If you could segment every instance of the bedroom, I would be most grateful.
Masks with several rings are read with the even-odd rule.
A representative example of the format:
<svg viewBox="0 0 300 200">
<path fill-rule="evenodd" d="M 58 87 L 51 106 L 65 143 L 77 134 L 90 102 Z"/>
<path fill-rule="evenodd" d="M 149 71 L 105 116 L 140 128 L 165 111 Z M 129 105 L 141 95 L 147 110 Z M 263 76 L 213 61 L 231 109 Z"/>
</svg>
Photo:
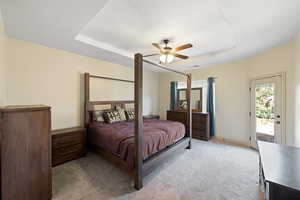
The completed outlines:
<svg viewBox="0 0 300 200">
<path fill-rule="evenodd" d="M 148 54 L 158 52 L 151 44 L 166 38 L 171 39 L 169 47 L 176 47 L 190 42 L 194 46 L 188 50 L 183 50 L 182 54 L 192 57 L 184 61 L 176 60 L 169 68 L 178 71 L 192 74 L 192 82 L 199 81 L 207 82 L 208 77 L 215 77 L 215 136 L 208 142 L 192 139 L 193 148 L 182 153 L 175 153 L 171 159 L 145 178 L 143 188 L 137 192 L 134 188 L 133 180 L 125 173 L 96 153 L 90 152 L 86 156 L 57 166 L 52 169 L 53 199 L 224 199 L 257 199 L 262 195 L 258 183 L 258 153 L 250 148 L 249 138 L 251 134 L 249 121 L 250 103 L 249 87 L 251 80 L 280 73 L 285 79 L 285 91 L 282 96 L 285 97 L 285 124 L 282 133 L 285 139 L 281 143 L 291 146 L 300 147 L 299 122 L 300 117 L 299 96 L 300 60 L 299 5 L 297 1 L 268 0 L 263 3 L 259 1 L 244 2 L 202 1 L 184 5 L 180 4 L 169 7 L 169 3 L 130 1 L 124 4 L 117 1 L 91 1 L 89 6 L 85 2 L 55 1 L 42 2 L 34 0 L 25 2 L 3 0 L 0 4 L 2 19 L 0 50 L 0 104 L 4 106 L 9 105 L 32 105 L 43 104 L 51 107 L 51 129 L 56 130 L 74 127 L 84 126 L 84 104 L 85 100 L 84 72 L 99 76 L 134 81 L 134 65 L 133 54 L 138 53 Z M 170 85 L 172 81 L 186 82 L 186 77 L 144 63 L 143 86 L 143 115 L 157 115 L 164 120 L 170 107 Z M 100 79 L 91 83 L 91 100 L 100 101 L 132 101 L 134 97 L 133 84 Z M 175 18 L 179 9 L 200 10 L 195 13 Z M 200 29 L 188 24 L 189 18 L 199 17 Z M 98 29 L 97 23 L 107 26 L 107 22 L 116 24 L 107 30 Z M 223 49 L 215 55 L 192 58 L 205 53 Z M 202 112 L 206 109 L 206 92 L 202 91 Z M 111 9 L 116 10 L 122 17 L 110 17 Z M 174 17 L 175 24 L 158 16 Z M 146 13 L 148 18 L 135 19 L 141 13 Z M 159 57 L 149 57 L 151 61 L 158 63 Z M 133 33 L 125 31 L 124 27 L 132 27 Z M 144 8 L 158 8 L 157 12 L 153 12 Z M 86 39 L 83 35 L 93 37 L 95 41 Z M 149 25 L 157 24 L 150 31 Z M 1 179 L 2 191 L 6 190 Z M 269 12 L 265 12 L 265 7 L 270 7 Z M 253 17 L 252 9 L 258 13 Z M 131 58 L 125 56 L 132 52 Z M 198 8 L 190 8 L 195 4 Z M 194 38 L 198 33 L 201 37 Z M 145 47 L 146 51 L 139 51 Z M 116 49 L 113 45 L 121 47 Z M 99 38 L 102 33 L 103 39 Z"/>
</svg>

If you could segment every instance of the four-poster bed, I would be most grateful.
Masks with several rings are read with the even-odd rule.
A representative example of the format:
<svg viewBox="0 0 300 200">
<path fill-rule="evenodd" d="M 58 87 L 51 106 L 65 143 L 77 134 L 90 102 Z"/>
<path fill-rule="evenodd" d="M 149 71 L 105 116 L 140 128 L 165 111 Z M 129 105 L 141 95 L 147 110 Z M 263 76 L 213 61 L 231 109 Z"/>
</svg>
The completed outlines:
<svg viewBox="0 0 300 200">
<path fill-rule="evenodd" d="M 89 144 L 91 148 L 95 150 L 120 167 L 129 171 L 134 177 L 135 188 L 139 190 L 143 187 L 143 178 L 164 161 L 172 153 L 180 149 L 191 149 L 191 138 L 192 134 L 191 123 L 191 84 L 191 74 L 186 74 L 143 59 L 143 54 L 136 54 L 134 58 L 134 81 L 119 79 L 97 76 L 85 73 L 85 125 L 88 131 Z M 186 76 L 187 80 L 187 124 L 184 125 L 178 122 L 158 120 L 143 120 L 143 61 L 154 66 Z M 134 84 L 134 101 L 90 101 L 90 78 L 99 78 L 132 83 Z M 111 108 L 118 107 L 124 109 L 130 104 L 134 104 L 134 113 L 135 117 L 133 122 L 116 123 L 115 125 L 101 124 L 100 125 L 93 123 L 93 113 L 95 110 L 95 106 L 107 105 Z M 129 167 L 131 162 L 132 168 Z M 151 149 L 152 146 L 156 147 Z"/>
</svg>

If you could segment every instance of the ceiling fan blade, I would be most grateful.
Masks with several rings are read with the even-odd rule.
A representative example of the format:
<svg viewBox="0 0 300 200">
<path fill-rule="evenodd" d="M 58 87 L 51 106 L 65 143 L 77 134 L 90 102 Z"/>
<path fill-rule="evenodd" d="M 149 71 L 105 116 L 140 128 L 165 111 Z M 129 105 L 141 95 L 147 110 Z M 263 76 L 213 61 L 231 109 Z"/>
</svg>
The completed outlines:
<svg viewBox="0 0 300 200">
<path fill-rule="evenodd" d="M 152 43 L 152 45 L 160 50 L 161 50 L 161 48 L 159 44 L 157 43 Z"/>
<path fill-rule="evenodd" d="M 143 57 L 148 57 L 160 55 L 159 53 L 155 53 L 155 54 L 144 55 Z"/>
<path fill-rule="evenodd" d="M 187 44 L 180 46 L 175 49 L 175 51 L 179 51 L 189 48 L 191 48 L 193 45 L 189 43 L 190 44 Z"/>
<path fill-rule="evenodd" d="M 176 54 L 173 54 L 174 56 L 182 59 L 188 59 L 189 57 L 184 55 L 178 54 L 174 53 Z"/>
</svg>

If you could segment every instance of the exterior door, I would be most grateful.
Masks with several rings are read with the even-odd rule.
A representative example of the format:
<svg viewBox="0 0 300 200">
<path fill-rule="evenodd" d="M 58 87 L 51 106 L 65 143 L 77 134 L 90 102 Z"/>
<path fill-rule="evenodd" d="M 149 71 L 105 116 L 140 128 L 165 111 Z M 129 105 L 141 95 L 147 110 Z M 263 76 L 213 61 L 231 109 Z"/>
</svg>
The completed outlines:
<svg viewBox="0 0 300 200">
<path fill-rule="evenodd" d="M 251 81 L 251 85 L 250 89 L 251 93 L 251 110 L 250 114 L 251 118 L 251 146 L 257 149 L 257 140 L 278 143 L 280 144 L 283 143 L 283 133 L 282 129 L 283 117 L 282 113 L 283 109 L 283 95 L 282 97 L 283 86 L 282 88 L 283 82 L 282 77 L 283 76 L 280 75 L 258 79 Z"/>
</svg>

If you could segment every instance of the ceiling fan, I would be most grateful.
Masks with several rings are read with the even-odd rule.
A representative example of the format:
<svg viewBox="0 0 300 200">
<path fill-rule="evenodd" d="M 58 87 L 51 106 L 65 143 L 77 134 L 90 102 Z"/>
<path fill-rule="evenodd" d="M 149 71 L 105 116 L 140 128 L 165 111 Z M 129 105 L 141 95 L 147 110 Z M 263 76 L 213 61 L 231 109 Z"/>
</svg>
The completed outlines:
<svg viewBox="0 0 300 200">
<path fill-rule="evenodd" d="M 163 47 L 162 47 L 157 43 L 152 43 L 152 45 L 160 50 L 160 53 L 153 54 L 149 55 L 145 55 L 144 57 L 148 57 L 153 56 L 160 55 L 160 63 L 171 63 L 174 59 L 174 57 L 177 57 L 181 59 L 187 59 L 190 57 L 180 54 L 176 53 L 176 52 L 189 48 L 191 48 L 193 45 L 189 43 L 178 47 L 173 49 L 172 47 L 168 46 L 168 43 L 171 42 L 167 39 L 166 39 L 161 42 L 163 42 L 165 46 Z"/>
</svg>

